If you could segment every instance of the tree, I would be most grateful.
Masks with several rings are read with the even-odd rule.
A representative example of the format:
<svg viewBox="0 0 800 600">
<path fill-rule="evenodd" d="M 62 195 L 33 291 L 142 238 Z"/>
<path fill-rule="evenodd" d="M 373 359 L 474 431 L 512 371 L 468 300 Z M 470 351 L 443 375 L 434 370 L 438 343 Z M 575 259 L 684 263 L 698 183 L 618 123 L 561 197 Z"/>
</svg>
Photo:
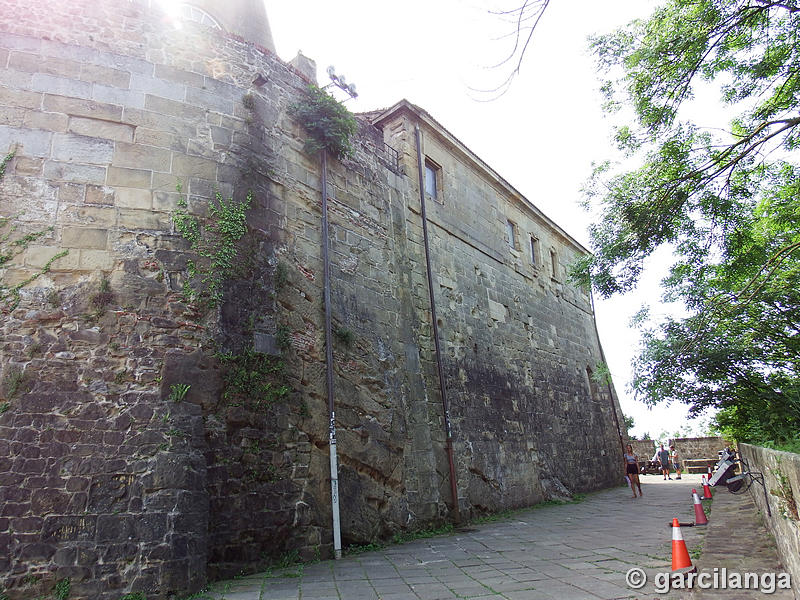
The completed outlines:
<svg viewBox="0 0 800 600">
<path fill-rule="evenodd" d="M 708 407 L 721 408 L 717 423 L 739 440 L 786 440 L 800 430 L 800 170 L 797 151 L 800 144 L 800 8 L 797 0 L 668 0 L 648 18 L 592 41 L 593 48 L 609 80 L 603 85 L 609 111 L 628 104 L 635 115 L 632 123 L 616 129 L 616 142 L 628 158 L 638 161 L 638 167 L 617 173 L 609 163 L 598 166 L 587 187 L 587 201 L 600 209 L 600 217 L 590 232 L 595 254 L 574 267 L 573 274 L 606 296 L 630 290 L 637 284 L 647 259 L 659 247 L 672 248 L 673 262 L 664 283 L 666 300 L 683 301 L 688 316 L 667 319 L 645 330 L 643 349 L 634 366 L 634 393 L 646 402 L 683 401 L 697 414 Z M 715 82 L 721 92 L 721 102 L 737 113 L 728 132 L 720 133 L 686 120 L 683 109 L 702 80 Z"/>
<path fill-rule="evenodd" d="M 545 13 L 551 0 L 523 0 L 521 5 L 513 1 L 509 7 L 490 9 L 487 12 L 510 25 L 511 32 L 502 37 L 511 40 L 510 48 L 503 59 L 489 68 L 494 69 L 499 69 L 504 73 L 510 64 L 511 68 L 504 80 L 497 85 L 487 89 L 481 89 L 471 88 L 475 92 L 486 95 L 483 100 L 495 100 L 504 95 L 510 88 L 514 80 L 519 73 L 527 50 L 532 40 L 536 29 Z M 500 5 L 507 5 L 507 1 L 501 1 Z"/>
<path fill-rule="evenodd" d="M 628 415 L 623 415 L 623 427 L 626 432 L 634 428 L 635 426 L 634 420 L 633 417 L 627 416 Z"/>
</svg>

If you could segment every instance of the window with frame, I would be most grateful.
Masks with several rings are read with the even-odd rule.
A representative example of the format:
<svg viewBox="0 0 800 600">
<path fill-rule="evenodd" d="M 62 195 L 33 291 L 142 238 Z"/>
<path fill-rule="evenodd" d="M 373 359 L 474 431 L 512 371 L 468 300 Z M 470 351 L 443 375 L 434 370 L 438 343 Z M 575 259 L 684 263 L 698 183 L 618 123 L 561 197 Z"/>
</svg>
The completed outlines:
<svg viewBox="0 0 800 600">
<path fill-rule="evenodd" d="M 425 191 L 428 196 L 437 201 L 441 201 L 441 167 L 430 159 L 426 158 L 424 165 L 425 172 L 424 175 Z"/>
<path fill-rule="evenodd" d="M 516 224 L 508 219 L 506 222 L 506 240 L 510 248 L 516 249 Z"/>
<path fill-rule="evenodd" d="M 180 7 L 182 17 L 187 20 L 196 22 L 202 25 L 217 29 L 223 29 L 220 25 L 209 13 L 198 7 L 188 4 L 181 4 Z"/>
<path fill-rule="evenodd" d="M 538 268 L 540 260 L 540 255 L 539 240 L 535 236 L 531 235 L 529 239 L 530 241 L 530 264 Z"/>
<path fill-rule="evenodd" d="M 558 279 L 558 258 L 555 249 L 550 248 L 551 269 L 552 267 L 551 275 L 553 279 Z"/>
</svg>

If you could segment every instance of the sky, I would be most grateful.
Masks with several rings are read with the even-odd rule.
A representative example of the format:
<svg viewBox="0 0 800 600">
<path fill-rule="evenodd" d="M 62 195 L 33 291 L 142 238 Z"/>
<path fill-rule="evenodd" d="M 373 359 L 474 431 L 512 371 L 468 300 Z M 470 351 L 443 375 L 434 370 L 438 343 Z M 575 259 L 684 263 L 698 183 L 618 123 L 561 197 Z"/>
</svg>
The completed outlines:
<svg viewBox="0 0 800 600">
<path fill-rule="evenodd" d="M 581 206 L 581 189 L 591 172 L 592 164 L 612 157 L 611 124 L 602 114 L 599 77 L 588 47 L 588 35 L 607 33 L 635 18 L 646 17 L 658 3 L 654 0 L 553 0 L 545 13 L 526 52 L 519 73 L 506 93 L 498 98 L 475 90 L 495 88 L 510 74 L 513 62 L 491 68 L 508 56 L 513 44 L 513 24 L 488 10 L 510 10 L 522 3 L 515 0 L 407 0 L 402 4 L 368 0 L 264 0 L 278 55 L 287 62 L 300 52 L 316 61 L 320 86 L 330 82 L 325 70 L 332 64 L 337 74 L 356 86 L 359 96 L 345 104 L 353 113 L 388 107 L 403 98 L 419 105 L 581 244 L 590 248 L 587 230 L 591 217 Z M 656 259 L 636 292 L 604 300 L 595 295 L 596 316 L 601 340 L 624 414 L 634 418 L 633 434 L 667 434 L 699 424 L 688 420 L 685 404 L 660 405 L 651 410 L 633 399 L 629 386 L 631 365 L 639 344 L 639 334 L 628 323 L 644 302 L 652 306 L 654 316 L 668 310 L 659 303 L 658 281 L 665 275 Z"/>
</svg>

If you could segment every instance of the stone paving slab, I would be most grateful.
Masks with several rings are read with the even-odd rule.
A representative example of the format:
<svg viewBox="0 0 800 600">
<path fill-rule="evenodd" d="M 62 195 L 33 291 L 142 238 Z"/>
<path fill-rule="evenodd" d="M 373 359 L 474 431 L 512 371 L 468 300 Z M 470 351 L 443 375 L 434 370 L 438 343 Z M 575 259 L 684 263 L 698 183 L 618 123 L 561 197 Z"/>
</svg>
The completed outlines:
<svg viewBox="0 0 800 600">
<path fill-rule="evenodd" d="M 471 526 L 449 535 L 394 545 L 381 550 L 292 568 L 286 575 L 271 573 L 215 584 L 197 600 L 547 600 L 684 599 L 691 596 L 684 590 L 656 594 L 655 578 L 671 569 L 671 519 L 676 516 L 682 522 L 694 522 L 691 488 L 700 488 L 700 475 L 684 476 L 681 481 L 664 481 L 659 475 L 643 476 L 644 498 L 633 500 L 629 488 L 620 487 L 591 494 L 582 502 L 516 511 L 508 520 Z M 710 525 L 705 528 L 681 528 L 692 557 L 697 557 L 704 542 L 708 550 L 696 563 L 705 569 L 718 565 L 729 554 L 730 524 L 716 524 L 716 504 L 721 506 L 719 518 L 749 523 L 749 537 L 759 540 L 759 568 L 772 568 L 777 558 L 769 559 L 769 538 L 752 510 L 740 505 L 750 499 L 719 490 L 711 508 Z M 647 585 L 638 591 L 626 585 L 626 572 L 637 566 L 647 574 Z M 746 558 L 736 563 L 737 568 L 751 567 L 743 539 L 738 552 Z M 706 595 L 692 597 L 704 600 L 718 596 Z M 791 598 L 774 594 L 763 598 Z M 761 597 L 753 592 L 747 598 Z"/>
</svg>

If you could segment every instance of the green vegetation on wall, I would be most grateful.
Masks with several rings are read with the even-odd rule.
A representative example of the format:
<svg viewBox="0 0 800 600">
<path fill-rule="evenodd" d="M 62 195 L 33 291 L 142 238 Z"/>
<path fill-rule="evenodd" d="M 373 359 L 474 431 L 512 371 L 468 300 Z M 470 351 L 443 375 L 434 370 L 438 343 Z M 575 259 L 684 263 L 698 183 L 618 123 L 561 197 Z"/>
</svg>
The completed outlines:
<svg viewBox="0 0 800 600">
<path fill-rule="evenodd" d="M 292 389 L 284 383 L 284 363 L 282 357 L 272 356 L 250 350 L 237 354 L 227 353 L 219 354 L 218 358 L 224 368 L 223 383 L 224 381 L 223 400 L 230 405 L 246 405 L 252 408 L 261 409 L 276 401 L 285 397 Z"/>
<path fill-rule="evenodd" d="M 188 303 L 196 303 L 204 308 L 213 309 L 220 305 L 223 297 L 223 287 L 225 280 L 231 276 L 234 270 L 234 262 L 238 255 L 238 243 L 244 236 L 247 230 L 246 213 L 252 202 L 252 193 L 248 192 L 245 200 L 240 202 L 231 198 L 226 200 L 218 191 L 213 201 L 209 202 L 207 218 L 201 219 L 189 212 L 186 198 L 182 196 L 178 203 L 178 209 L 173 212 L 173 220 L 176 230 L 189 242 L 191 251 L 198 255 L 199 260 L 187 262 L 187 277 L 183 287 L 184 296 Z M 181 193 L 182 187 L 178 185 L 177 190 Z"/>
<path fill-rule="evenodd" d="M 322 89 L 312 85 L 309 88 L 305 99 L 289 106 L 289 114 L 295 118 L 306 130 L 310 136 L 305 142 L 304 148 L 307 153 L 314 154 L 324 149 L 337 158 L 349 156 L 353 151 L 351 140 L 358 129 L 358 123 L 355 118 L 346 107 Z"/>
<path fill-rule="evenodd" d="M 7 265 L 12 259 L 21 254 L 34 242 L 55 230 L 52 226 L 41 230 L 24 234 L 19 233 L 19 215 L 13 216 L 0 216 L 0 269 Z M 49 272 L 53 263 L 69 253 L 66 249 L 55 254 L 41 267 L 26 279 L 11 286 L 3 285 L 3 274 L 0 270 L 0 314 L 7 314 L 11 312 L 18 306 L 21 299 L 20 294 L 21 289 L 41 276 Z M 0 162 L 0 181 L 4 177 L 6 168 L 9 163 L 14 157 L 14 152 L 10 152 Z"/>
</svg>

